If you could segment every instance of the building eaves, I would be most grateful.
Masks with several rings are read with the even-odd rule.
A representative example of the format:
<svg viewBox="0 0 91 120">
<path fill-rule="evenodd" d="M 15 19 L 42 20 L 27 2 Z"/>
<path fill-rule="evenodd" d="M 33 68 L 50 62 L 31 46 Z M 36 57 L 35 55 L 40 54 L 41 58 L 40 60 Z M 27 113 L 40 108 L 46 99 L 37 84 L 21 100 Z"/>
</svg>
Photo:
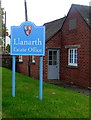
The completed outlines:
<svg viewBox="0 0 91 120">
<path fill-rule="evenodd" d="M 44 25 L 46 28 L 46 42 L 50 39 L 61 29 L 66 17 L 63 17 L 63 18 L 52 21 L 48 23 L 45 23 Z"/>
</svg>

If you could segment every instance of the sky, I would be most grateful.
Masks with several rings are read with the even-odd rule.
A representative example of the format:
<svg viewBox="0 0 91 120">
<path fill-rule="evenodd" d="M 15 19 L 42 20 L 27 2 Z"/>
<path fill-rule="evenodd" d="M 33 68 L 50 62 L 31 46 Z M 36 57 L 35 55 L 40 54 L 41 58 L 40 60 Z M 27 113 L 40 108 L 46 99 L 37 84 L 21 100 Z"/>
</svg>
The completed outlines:
<svg viewBox="0 0 91 120">
<path fill-rule="evenodd" d="M 28 21 L 29 21 L 33 22 L 36 26 L 40 26 L 44 24 L 45 23 L 61 18 L 65 16 L 68 12 L 71 6 L 71 4 L 78 4 L 85 5 L 89 5 L 89 3 L 91 0 L 26 0 L 27 4 L 28 17 Z M 25 21 L 25 13 L 24 4 L 24 0 L 2 0 L 1 3 L 2 1 L 2 6 L 6 12 L 6 25 L 9 31 L 10 31 L 10 27 L 13 26 L 18 26 L 23 22 Z"/>
</svg>

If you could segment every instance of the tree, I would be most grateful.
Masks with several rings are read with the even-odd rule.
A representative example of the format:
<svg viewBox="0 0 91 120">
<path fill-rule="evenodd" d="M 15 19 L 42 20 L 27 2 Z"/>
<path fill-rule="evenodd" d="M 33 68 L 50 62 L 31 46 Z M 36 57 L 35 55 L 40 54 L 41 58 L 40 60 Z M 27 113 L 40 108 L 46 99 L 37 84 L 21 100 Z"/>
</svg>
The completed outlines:
<svg viewBox="0 0 91 120">
<path fill-rule="evenodd" d="M 2 47 L 3 43 L 4 33 L 3 20 L 4 10 L 5 9 L 1 8 L 1 0 L 0 2 L 0 44 Z"/>
<path fill-rule="evenodd" d="M 10 46 L 9 43 L 6 47 L 7 52 L 10 53 Z"/>
</svg>

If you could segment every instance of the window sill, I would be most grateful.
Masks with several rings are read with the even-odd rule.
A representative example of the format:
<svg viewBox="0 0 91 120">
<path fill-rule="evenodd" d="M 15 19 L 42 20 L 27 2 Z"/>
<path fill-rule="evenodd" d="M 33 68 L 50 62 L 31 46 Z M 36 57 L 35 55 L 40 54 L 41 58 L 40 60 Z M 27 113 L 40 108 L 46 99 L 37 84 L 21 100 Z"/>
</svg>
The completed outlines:
<svg viewBox="0 0 91 120">
<path fill-rule="evenodd" d="M 35 64 L 35 62 L 31 62 L 31 64 Z"/>
<path fill-rule="evenodd" d="M 31 64 L 35 64 L 35 60 L 32 60 Z"/>
<path fill-rule="evenodd" d="M 78 66 L 67 65 L 66 68 L 73 68 L 78 69 Z"/>
<path fill-rule="evenodd" d="M 18 63 L 23 63 L 23 61 L 18 61 Z"/>
</svg>

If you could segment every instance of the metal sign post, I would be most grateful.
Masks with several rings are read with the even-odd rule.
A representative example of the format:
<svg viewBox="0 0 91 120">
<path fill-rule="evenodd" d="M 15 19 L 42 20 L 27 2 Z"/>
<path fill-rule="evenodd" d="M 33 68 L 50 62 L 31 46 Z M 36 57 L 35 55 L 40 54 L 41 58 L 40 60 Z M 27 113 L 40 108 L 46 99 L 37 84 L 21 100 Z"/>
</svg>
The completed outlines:
<svg viewBox="0 0 91 120">
<path fill-rule="evenodd" d="M 12 96 L 15 97 L 15 72 L 16 60 L 16 56 L 12 56 Z"/>
<path fill-rule="evenodd" d="M 43 84 L 43 58 L 44 57 L 40 56 L 40 81 L 39 94 L 39 99 L 42 100 L 42 96 Z"/>
</svg>

